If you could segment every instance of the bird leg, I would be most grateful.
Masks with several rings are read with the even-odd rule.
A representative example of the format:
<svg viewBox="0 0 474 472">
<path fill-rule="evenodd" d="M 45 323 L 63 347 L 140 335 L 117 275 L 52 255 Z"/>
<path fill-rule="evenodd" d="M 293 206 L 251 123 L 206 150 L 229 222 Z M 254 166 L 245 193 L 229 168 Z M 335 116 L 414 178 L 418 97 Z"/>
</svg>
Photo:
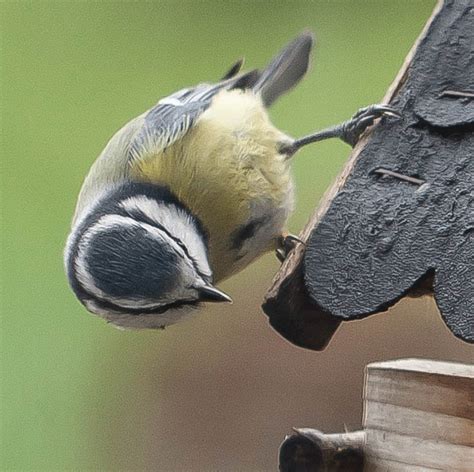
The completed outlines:
<svg viewBox="0 0 474 472">
<path fill-rule="evenodd" d="M 363 132 L 376 121 L 375 120 L 384 116 L 400 118 L 401 116 L 395 109 L 388 105 L 381 105 L 373 105 L 360 109 L 351 119 L 340 124 L 301 138 L 294 140 L 292 143 L 283 145 L 280 152 L 286 154 L 290 157 L 302 147 L 308 144 L 331 138 L 338 138 L 353 147 L 358 141 Z"/>
<path fill-rule="evenodd" d="M 353 147 L 358 141 L 365 130 L 374 123 L 375 120 L 384 116 L 400 118 L 401 116 L 394 108 L 388 105 L 373 105 L 361 109 L 349 120 L 337 125 L 293 141 L 292 143 L 284 143 L 280 149 L 280 152 L 290 157 L 302 147 L 308 144 L 331 138 L 338 138 Z M 299 243 L 305 244 L 299 238 L 291 234 L 283 235 L 279 238 L 279 247 L 276 251 L 276 255 L 280 262 L 284 261 L 291 250 Z"/>
</svg>

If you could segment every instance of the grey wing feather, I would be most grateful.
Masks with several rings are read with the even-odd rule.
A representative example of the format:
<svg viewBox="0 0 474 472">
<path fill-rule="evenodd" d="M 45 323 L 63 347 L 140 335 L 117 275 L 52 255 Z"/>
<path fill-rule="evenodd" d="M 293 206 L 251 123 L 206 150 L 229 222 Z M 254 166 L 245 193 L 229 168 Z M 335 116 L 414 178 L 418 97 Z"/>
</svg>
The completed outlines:
<svg viewBox="0 0 474 472">
<path fill-rule="evenodd" d="M 128 155 L 130 162 L 141 159 L 149 151 L 163 150 L 186 134 L 201 114 L 209 107 L 213 97 L 221 90 L 241 89 L 252 88 L 260 76 L 256 70 L 242 75 L 212 85 L 202 84 L 190 89 L 183 89 L 161 100 L 144 115 L 143 124 L 135 134 L 130 144 Z"/>
<path fill-rule="evenodd" d="M 135 134 L 130 144 L 129 153 L 129 157 L 131 161 L 139 159 L 145 154 L 150 151 L 157 151 L 162 150 L 186 134 L 197 118 L 209 105 L 209 101 L 205 99 L 206 93 L 213 89 L 209 86 L 202 85 L 191 89 L 183 89 L 161 100 L 145 114 L 142 125 Z"/>
<path fill-rule="evenodd" d="M 259 92 L 265 105 L 269 106 L 281 95 L 298 83 L 307 71 L 309 64 L 309 59 L 314 40 L 313 35 L 309 32 L 305 32 L 290 43 L 277 55 L 263 72 L 254 87 L 254 92 Z"/>
</svg>

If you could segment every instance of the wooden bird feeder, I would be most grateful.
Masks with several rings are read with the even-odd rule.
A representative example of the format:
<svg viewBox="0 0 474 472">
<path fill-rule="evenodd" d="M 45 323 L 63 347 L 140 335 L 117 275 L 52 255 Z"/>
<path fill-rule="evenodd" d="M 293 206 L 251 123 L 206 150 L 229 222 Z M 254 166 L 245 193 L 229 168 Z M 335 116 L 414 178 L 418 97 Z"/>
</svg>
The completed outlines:
<svg viewBox="0 0 474 472">
<path fill-rule="evenodd" d="M 280 472 L 427 472 L 431 471 L 470 472 L 474 471 L 474 366 L 462 364 L 432 361 L 423 359 L 405 359 L 369 364 L 366 369 L 364 392 L 363 431 L 338 434 L 326 434 L 310 428 L 295 428 L 295 434 L 286 438 L 280 448 L 279 461 Z"/>
<path fill-rule="evenodd" d="M 298 346 L 315 350 L 323 350 L 341 323 L 385 311 L 404 296 L 428 293 L 433 294 L 442 317 L 454 335 L 467 342 L 474 342 L 474 4 L 472 0 L 447 0 L 439 3 L 383 100 L 402 114 L 402 119 L 385 126 L 375 125 L 358 142 L 341 174 L 326 195 L 300 236 L 302 241 L 290 253 L 276 276 L 263 304 L 263 308 L 272 326 L 287 339 Z"/>
</svg>

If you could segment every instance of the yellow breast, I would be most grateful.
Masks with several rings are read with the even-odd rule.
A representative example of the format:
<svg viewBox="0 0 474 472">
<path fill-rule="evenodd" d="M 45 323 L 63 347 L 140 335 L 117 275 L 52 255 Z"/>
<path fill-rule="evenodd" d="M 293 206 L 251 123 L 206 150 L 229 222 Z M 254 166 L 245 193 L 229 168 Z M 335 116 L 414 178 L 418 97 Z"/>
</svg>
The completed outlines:
<svg viewBox="0 0 474 472">
<path fill-rule="evenodd" d="M 149 158 L 137 162 L 131 175 L 138 180 L 164 184 L 200 219 L 209 236 L 210 263 L 216 280 L 226 277 L 240 269 L 239 256 L 233 246 L 232 240 L 234 233 L 252 218 L 252 208 L 263 202 L 271 207 L 284 206 L 291 191 L 291 180 L 288 161 L 278 153 L 278 143 L 288 139 L 270 123 L 266 111 L 258 98 L 254 94 L 238 91 L 225 91 L 216 96 L 211 105 L 199 118 L 191 130 L 181 139 L 163 151 Z M 271 249 L 274 242 L 270 236 L 266 250 Z M 281 228 L 275 228 L 275 234 L 281 233 Z"/>
</svg>

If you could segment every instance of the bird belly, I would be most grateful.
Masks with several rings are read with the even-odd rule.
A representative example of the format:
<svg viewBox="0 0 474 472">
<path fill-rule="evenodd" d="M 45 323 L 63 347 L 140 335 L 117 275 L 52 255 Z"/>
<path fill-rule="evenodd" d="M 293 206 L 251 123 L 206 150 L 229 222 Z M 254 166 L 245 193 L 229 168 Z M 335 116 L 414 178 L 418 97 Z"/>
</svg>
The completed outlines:
<svg viewBox="0 0 474 472">
<path fill-rule="evenodd" d="M 239 271 L 260 255 L 276 247 L 276 242 L 284 228 L 293 204 L 293 187 L 288 159 L 278 152 L 279 143 L 288 139 L 270 123 L 266 111 L 258 98 L 252 94 L 235 91 L 222 93 L 215 98 L 210 108 L 204 112 L 195 125 L 182 139 L 166 150 L 157 158 L 143 162 L 140 171 L 140 179 L 164 183 L 190 210 L 201 222 L 208 235 L 209 260 L 216 282 Z"/>
</svg>

